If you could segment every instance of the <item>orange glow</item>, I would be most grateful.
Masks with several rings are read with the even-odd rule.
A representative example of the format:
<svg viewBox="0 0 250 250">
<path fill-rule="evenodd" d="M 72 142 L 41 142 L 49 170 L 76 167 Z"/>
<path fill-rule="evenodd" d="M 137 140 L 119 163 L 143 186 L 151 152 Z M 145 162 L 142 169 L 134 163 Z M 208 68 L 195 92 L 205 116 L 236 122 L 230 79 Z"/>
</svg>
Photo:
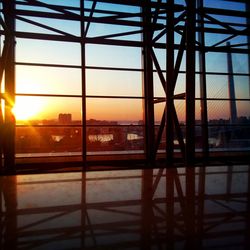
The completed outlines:
<svg viewBox="0 0 250 250">
<path fill-rule="evenodd" d="M 42 111 L 44 104 L 39 98 L 33 97 L 16 97 L 16 100 L 15 105 L 12 110 L 14 115 L 15 115 L 16 120 L 27 120 L 29 119 L 38 117 L 40 112 Z"/>
</svg>

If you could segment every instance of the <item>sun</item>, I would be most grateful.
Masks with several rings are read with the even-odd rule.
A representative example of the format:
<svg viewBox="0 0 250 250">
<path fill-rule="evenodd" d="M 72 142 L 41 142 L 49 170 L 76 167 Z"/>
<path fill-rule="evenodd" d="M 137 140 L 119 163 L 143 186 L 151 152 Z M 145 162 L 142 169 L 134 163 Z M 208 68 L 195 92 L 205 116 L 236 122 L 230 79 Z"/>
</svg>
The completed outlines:
<svg viewBox="0 0 250 250">
<path fill-rule="evenodd" d="M 12 110 L 16 120 L 23 120 L 21 121 L 28 120 L 34 118 L 38 118 L 40 111 L 42 111 L 43 107 L 43 102 L 36 97 L 32 97 L 28 96 L 30 97 L 16 97 L 15 105 L 14 106 Z"/>
</svg>

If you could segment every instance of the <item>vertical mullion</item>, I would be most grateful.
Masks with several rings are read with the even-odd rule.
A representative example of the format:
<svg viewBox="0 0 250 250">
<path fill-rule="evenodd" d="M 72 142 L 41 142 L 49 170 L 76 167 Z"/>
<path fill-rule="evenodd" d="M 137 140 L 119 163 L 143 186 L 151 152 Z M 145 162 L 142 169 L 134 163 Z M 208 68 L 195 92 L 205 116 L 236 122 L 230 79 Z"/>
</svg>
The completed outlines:
<svg viewBox="0 0 250 250">
<path fill-rule="evenodd" d="M 167 33 L 167 79 L 165 88 L 166 92 L 166 120 L 165 118 L 166 124 L 166 155 L 167 165 L 171 165 L 173 162 L 174 142 L 173 127 L 174 129 L 172 116 L 174 107 L 173 98 L 173 90 L 174 68 L 174 12 L 172 11 L 174 8 L 174 0 L 169 0 L 168 2 L 169 8 L 167 9 L 172 10 L 167 12 L 167 28 L 168 26 Z"/>
<path fill-rule="evenodd" d="M 198 35 L 198 39 L 200 44 L 201 44 L 201 49 L 199 52 L 199 57 L 200 77 L 200 95 L 201 99 L 200 103 L 201 111 L 201 117 L 202 125 L 201 123 L 202 135 L 202 145 L 203 155 L 204 159 L 208 159 L 209 155 L 208 133 L 208 124 L 207 103 L 207 99 L 206 78 L 206 63 L 205 48 L 205 44 L 204 23 L 204 19 L 201 13 L 198 16 L 200 31 Z M 203 7 L 203 0 L 197 0 L 197 5 L 198 9 L 202 9 Z"/>
<path fill-rule="evenodd" d="M 195 9 L 196 5 L 195 1 L 191 0 L 187 0 L 187 9 L 186 32 L 186 164 L 191 166 L 194 162 L 195 154 L 195 23 L 196 25 L 195 16 L 196 18 Z"/>
<path fill-rule="evenodd" d="M 80 0 L 80 13 L 81 19 L 80 23 L 81 31 L 81 73 L 82 93 L 82 156 L 83 166 L 87 167 L 86 166 L 86 155 L 87 149 L 86 142 L 87 144 L 86 135 L 86 70 L 85 51 L 85 34 L 84 15 L 84 0 Z"/>
<path fill-rule="evenodd" d="M 5 43 L 9 45 L 8 51 L 8 55 L 6 59 L 5 72 L 5 110 L 4 133 L 4 165 L 8 171 L 13 171 L 15 164 L 15 120 L 12 111 L 14 105 L 15 99 L 15 39 L 14 35 L 15 29 L 15 19 L 14 15 L 15 9 L 15 0 L 3 0 L 3 9 L 4 17 L 7 29 L 5 37 Z"/>
<path fill-rule="evenodd" d="M 143 53 L 142 51 L 143 57 L 143 84 L 145 101 L 144 105 L 145 109 L 144 117 L 145 121 L 145 130 L 146 158 L 147 162 L 152 163 L 154 160 L 154 148 L 155 142 L 154 144 L 155 139 L 154 132 L 154 110 L 153 77 L 153 65 L 151 55 L 152 40 L 151 17 L 151 9 L 150 4 L 151 0 L 146 0 L 146 4 L 142 5 L 143 19 Z"/>
</svg>

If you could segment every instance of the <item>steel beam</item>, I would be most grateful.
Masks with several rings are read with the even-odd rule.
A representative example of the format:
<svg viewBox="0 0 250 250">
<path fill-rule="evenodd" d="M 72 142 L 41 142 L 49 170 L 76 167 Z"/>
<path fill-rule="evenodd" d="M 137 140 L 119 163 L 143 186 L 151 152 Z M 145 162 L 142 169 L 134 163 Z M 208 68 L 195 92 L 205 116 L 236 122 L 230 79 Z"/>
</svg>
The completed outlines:
<svg viewBox="0 0 250 250">
<path fill-rule="evenodd" d="M 4 95 L 1 90 L 2 90 L 2 85 L 4 73 L 8 56 L 9 50 L 9 43 L 4 43 L 4 44 L 1 55 L 0 66 L 0 167 L 2 167 L 3 163 L 2 161 L 4 152 L 5 134 L 4 115 L 4 111 L 3 113 L 4 107 L 4 105 L 2 105 L 2 101 L 4 101 Z"/>
<path fill-rule="evenodd" d="M 235 89 L 234 82 L 233 69 L 232 56 L 230 52 L 228 52 L 227 55 L 227 59 L 228 75 L 228 92 L 230 100 L 230 120 L 231 124 L 233 124 L 237 123 L 237 110 L 235 96 Z M 227 42 L 227 45 L 230 49 L 230 42 Z"/>
<path fill-rule="evenodd" d="M 208 160 L 209 154 L 208 132 L 208 120 L 207 107 L 207 103 L 206 72 L 206 62 L 205 47 L 205 43 L 204 22 L 204 18 L 201 13 L 198 16 L 198 21 L 200 21 L 198 24 L 201 30 L 198 34 L 198 40 L 201 45 L 201 50 L 199 51 L 199 55 L 200 85 L 200 93 L 201 101 L 200 99 L 201 117 L 202 141 L 202 147 L 203 157 Z M 201 10 L 203 9 L 203 0 L 198 0 L 197 3 L 197 8 Z"/>
<path fill-rule="evenodd" d="M 81 31 L 81 74 L 82 94 L 82 142 L 82 156 L 83 166 L 86 167 L 87 149 L 87 139 L 86 120 L 86 63 L 85 58 L 86 60 L 85 49 L 85 37 L 86 33 L 85 31 L 84 14 L 84 2 L 83 0 L 79 0 L 80 2 L 80 11 L 81 19 L 80 23 Z"/>
<path fill-rule="evenodd" d="M 143 46 L 142 50 L 143 70 L 143 81 L 144 103 L 144 108 L 145 130 L 145 142 L 146 158 L 147 162 L 152 163 L 154 162 L 154 147 L 155 143 L 154 126 L 154 100 L 153 77 L 153 65 L 151 56 L 153 31 L 151 28 L 151 9 L 148 5 L 142 6 L 143 34 Z M 151 2 L 150 0 L 147 0 L 148 4 Z"/>
<path fill-rule="evenodd" d="M 174 142 L 174 129 L 173 118 L 172 120 L 174 109 L 173 93 L 174 87 L 173 89 L 174 71 L 174 12 L 169 12 L 167 16 L 167 24 L 168 28 L 167 33 L 167 48 L 166 46 L 167 52 L 167 77 L 165 89 L 166 91 L 166 120 L 165 118 L 166 124 L 166 157 L 167 165 L 171 166 L 173 164 Z M 173 8 L 174 4 L 174 0 L 169 0 L 168 3 L 170 9 Z"/>
<path fill-rule="evenodd" d="M 186 164 L 191 166 L 194 162 L 195 154 L 195 23 L 196 13 L 195 11 L 196 5 L 195 1 L 191 0 L 187 0 L 187 9 L 186 32 L 186 103 L 185 101 L 186 107 Z"/>
<path fill-rule="evenodd" d="M 183 94 L 174 95 L 174 91 L 176 84 L 178 76 L 180 69 L 181 64 L 184 52 L 185 45 L 186 39 L 186 32 L 184 31 L 182 35 L 182 40 L 181 38 L 180 47 L 177 56 L 174 69 L 173 80 L 173 88 L 172 90 L 174 99 L 179 99 L 177 98 L 182 97 Z M 182 153 L 183 159 L 185 159 L 185 146 L 182 131 L 179 122 L 177 113 L 175 109 L 175 107 L 173 110 L 172 117 L 174 124 L 174 126 L 181 151 Z"/>
<path fill-rule="evenodd" d="M 5 110 L 4 133 L 4 166 L 7 171 L 14 171 L 15 159 L 15 119 L 12 110 L 15 100 L 15 39 L 14 35 L 15 29 L 15 20 L 14 16 L 15 8 L 15 0 L 3 0 L 3 11 L 5 22 L 7 29 L 5 33 L 5 42 L 9 47 L 8 51 L 8 55 L 6 59 L 5 76 Z"/>
</svg>

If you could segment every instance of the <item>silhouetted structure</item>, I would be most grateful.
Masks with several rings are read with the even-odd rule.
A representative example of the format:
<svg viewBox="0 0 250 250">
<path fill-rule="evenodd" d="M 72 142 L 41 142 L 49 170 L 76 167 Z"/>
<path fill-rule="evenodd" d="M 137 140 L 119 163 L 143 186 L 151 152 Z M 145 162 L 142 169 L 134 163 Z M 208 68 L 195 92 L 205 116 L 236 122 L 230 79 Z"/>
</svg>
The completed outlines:
<svg viewBox="0 0 250 250">
<path fill-rule="evenodd" d="M 51 147 L 51 143 L 56 147 L 63 142 L 70 147 L 59 153 L 67 155 L 72 151 L 71 144 L 79 154 L 75 160 L 84 164 L 101 159 L 139 159 L 150 165 L 162 158 L 169 167 L 177 161 L 191 166 L 198 160 L 211 160 L 220 153 L 220 157 L 237 156 L 236 151 L 249 158 L 248 139 L 240 136 L 249 130 L 249 125 L 239 123 L 237 116 L 249 117 L 249 69 L 249 27 L 249 4 L 247 0 L 229 0 L 227 5 L 224 0 L 218 0 L 216 7 L 212 1 L 198 0 L 176 1 L 130 0 L 126 1 L 104 0 L 72 1 L 61 4 L 46 1 L 14 0 L 0 0 L 1 7 L 0 33 L 2 42 L 0 76 L 1 87 L 0 138 L 9 138 L 0 140 L 3 166 L 13 171 L 16 163 L 21 157 L 23 163 L 32 161 L 35 155 L 27 151 L 25 155 L 16 154 L 17 145 L 26 145 L 25 139 L 27 128 L 31 129 L 31 123 L 21 124 L 13 119 L 12 109 L 16 96 L 54 99 L 59 116 L 32 124 L 32 128 L 38 133 L 40 150 L 44 150 L 44 157 L 38 158 L 45 162 L 51 160 L 54 152 L 48 157 L 46 143 Z M 48 68 L 55 74 L 53 79 L 55 86 L 45 85 L 49 89 L 22 91 L 22 81 L 17 81 L 21 88 L 17 88 L 15 76 L 20 78 L 22 69 L 26 68 L 29 73 L 39 67 L 40 77 L 47 77 Z M 94 152 L 89 150 L 89 131 L 99 131 L 103 134 L 108 135 L 115 131 L 113 140 L 116 145 L 102 141 Z M 139 138 L 132 146 L 125 136 L 131 129 Z M 211 125 L 210 120 L 225 121 L 231 118 L 232 124 L 225 122 Z M 65 110 L 66 102 L 75 106 L 77 110 Z M 241 91 L 234 93 L 232 85 L 242 87 Z M 229 96 L 225 94 L 228 90 L 226 78 L 229 78 Z M 75 116 L 75 112 L 79 116 L 76 122 L 69 114 Z M 111 117 L 115 124 L 105 124 Z M 64 104 L 62 112 L 57 101 Z M 128 128 L 131 123 L 138 129 Z M 56 161 L 65 160 L 57 155 Z M 33 84 L 41 84 L 35 78 Z M 29 52 L 35 57 L 29 58 Z M 70 79 L 63 78 L 71 74 Z M 230 101 L 231 107 L 226 109 Z"/>
<path fill-rule="evenodd" d="M 237 113 L 235 91 L 235 85 L 234 83 L 233 72 L 232 57 L 230 52 L 227 53 L 228 69 L 228 87 L 229 91 L 230 105 L 230 119 L 231 123 L 235 124 L 237 121 Z M 227 41 L 227 46 L 230 47 L 230 43 L 228 42 Z"/>
<path fill-rule="evenodd" d="M 58 116 L 58 122 L 62 124 L 70 124 L 72 121 L 72 114 L 62 113 L 61 112 Z"/>
</svg>

